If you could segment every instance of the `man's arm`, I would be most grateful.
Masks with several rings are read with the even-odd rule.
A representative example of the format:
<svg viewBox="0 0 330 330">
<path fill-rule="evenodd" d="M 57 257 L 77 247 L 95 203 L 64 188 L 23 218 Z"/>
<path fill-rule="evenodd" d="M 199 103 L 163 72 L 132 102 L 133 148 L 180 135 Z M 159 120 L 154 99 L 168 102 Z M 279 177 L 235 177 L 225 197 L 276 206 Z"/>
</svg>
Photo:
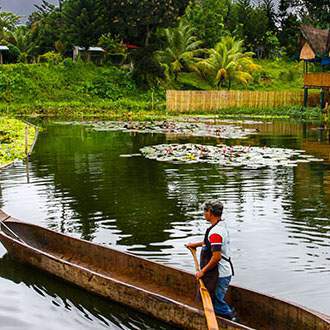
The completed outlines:
<svg viewBox="0 0 330 330">
<path fill-rule="evenodd" d="M 212 256 L 209 262 L 205 265 L 201 271 L 196 273 L 196 278 L 198 279 L 202 278 L 205 274 L 206 273 L 211 270 L 215 267 L 216 267 L 219 262 L 221 259 L 221 252 L 219 251 L 214 251 L 213 253 L 212 251 Z"/>
<path fill-rule="evenodd" d="M 201 242 L 189 243 L 188 243 L 184 245 L 188 248 L 197 249 L 195 248 L 199 247 L 203 246 L 204 242 L 202 240 Z"/>
</svg>

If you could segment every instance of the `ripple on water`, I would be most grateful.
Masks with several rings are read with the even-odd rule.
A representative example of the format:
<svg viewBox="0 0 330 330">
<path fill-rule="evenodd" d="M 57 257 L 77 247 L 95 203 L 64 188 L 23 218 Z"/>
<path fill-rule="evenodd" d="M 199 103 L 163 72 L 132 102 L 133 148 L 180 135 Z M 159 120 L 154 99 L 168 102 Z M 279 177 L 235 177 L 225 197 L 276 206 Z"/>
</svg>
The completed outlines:
<svg viewBox="0 0 330 330">
<path fill-rule="evenodd" d="M 85 131 L 77 128 L 75 132 L 50 131 L 46 145 L 39 140 L 30 168 L 30 176 L 28 184 L 24 166 L 18 166 L 1 173 L 0 180 L 1 191 L 0 206 L 18 218 L 78 237 L 113 246 L 123 251 L 128 251 L 154 261 L 193 271 L 192 257 L 183 244 L 201 239 L 208 225 L 203 219 L 201 208 L 203 201 L 210 198 L 221 198 L 225 204 L 224 216 L 231 232 L 232 252 L 236 270 L 235 283 L 280 296 L 314 308 L 329 313 L 329 273 L 330 215 L 329 210 L 330 192 L 318 164 L 299 164 L 297 168 L 249 170 L 221 168 L 203 164 L 185 166 L 152 162 L 136 157 L 124 158 L 119 155 L 136 153 L 144 144 L 152 145 L 163 142 L 161 137 L 90 132 L 86 144 Z M 78 295 L 80 299 L 66 298 L 68 294 L 56 295 L 59 291 L 45 290 L 43 286 L 29 287 L 40 301 L 33 306 L 35 318 L 31 322 L 35 326 L 45 322 L 45 315 L 57 326 L 73 329 L 96 329 L 109 324 L 111 328 L 130 329 L 152 329 L 153 325 L 135 315 L 126 315 L 127 322 L 113 311 L 113 306 L 102 309 L 96 301 L 93 308 Z M 27 300 L 21 286 L 17 284 L 16 293 L 23 301 Z M 14 300 L 9 302 L 14 314 L 19 304 Z M 278 137 L 271 144 L 275 145 L 287 142 Z M 251 143 L 255 144 L 268 142 L 254 137 Z M 286 143 L 298 144 L 300 139 L 295 139 Z M 0 300 L 8 295 L 0 295 Z"/>
</svg>

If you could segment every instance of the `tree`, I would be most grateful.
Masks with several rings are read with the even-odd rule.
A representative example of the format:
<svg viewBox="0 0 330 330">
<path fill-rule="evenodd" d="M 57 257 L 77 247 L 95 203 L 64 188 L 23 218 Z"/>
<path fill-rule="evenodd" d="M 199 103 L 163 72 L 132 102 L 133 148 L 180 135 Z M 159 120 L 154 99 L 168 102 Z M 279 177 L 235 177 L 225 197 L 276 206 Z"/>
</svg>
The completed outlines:
<svg viewBox="0 0 330 330">
<path fill-rule="evenodd" d="M 62 9 L 61 13 L 63 20 L 63 38 L 68 48 L 70 48 L 75 45 L 87 47 L 97 45 L 98 40 L 102 34 L 102 21 L 103 17 L 99 15 L 100 7 L 98 7 L 98 3 L 93 0 L 67 0 L 62 3 Z"/>
<path fill-rule="evenodd" d="M 209 58 L 199 61 L 196 65 L 196 71 L 214 87 L 218 89 L 225 87 L 229 89 L 231 88 L 232 82 L 236 82 L 240 84 L 247 85 L 252 78 L 251 73 L 258 70 L 259 66 L 254 63 L 252 58 L 253 54 L 252 52 L 243 52 L 243 40 L 237 40 L 233 37 L 227 36 L 217 43 L 214 49 L 209 49 Z"/>
<path fill-rule="evenodd" d="M 309 23 L 314 26 L 325 29 L 330 27 L 330 5 L 329 0 L 298 0 L 298 4 L 300 4 L 300 13 L 303 20 Z"/>
<path fill-rule="evenodd" d="M 258 58 L 267 56 L 271 50 L 271 45 L 268 41 L 276 38 L 270 38 L 270 33 L 276 37 L 275 33 L 271 30 L 266 8 L 264 4 L 253 6 L 250 2 L 250 0 L 239 0 L 233 7 L 232 12 L 231 25 L 230 29 L 234 36 L 240 39 L 244 40 L 244 44 L 245 48 L 255 53 Z"/>
<path fill-rule="evenodd" d="M 34 56 L 45 53 L 49 51 L 54 51 L 55 47 L 55 42 L 62 39 L 63 28 L 62 19 L 59 9 L 56 6 L 44 0 L 40 6 L 36 6 L 36 11 L 32 13 L 29 19 L 28 25 L 31 30 L 31 39 L 35 46 L 33 52 Z"/>
<path fill-rule="evenodd" d="M 152 35 L 156 30 L 158 28 L 165 28 L 175 26 L 177 22 L 177 19 L 183 12 L 188 3 L 188 0 L 169 0 L 165 1 L 153 0 L 95 0 L 101 10 L 98 14 L 104 18 L 102 20 L 105 25 L 102 29 L 107 32 L 111 31 L 114 34 L 119 36 L 126 41 L 137 44 L 141 46 L 148 46 Z"/>
<path fill-rule="evenodd" d="M 286 50 L 287 55 L 290 57 L 296 57 L 298 51 L 299 45 L 298 43 L 300 31 L 299 28 L 300 23 L 298 19 L 297 15 L 292 9 L 291 4 L 292 0 L 281 0 L 279 4 L 279 24 L 280 22 L 279 39 L 280 43 Z"/>
<path fill-rule="evenodd" d="M 178 73 L 184 69 L 188 70 L 192 68 L 192 65 L 198 60 L 197 56 L 201 54 L 204 50 L 201 49 L 202 41 L 198 40 L 198 38 L 194 36 L 194 29 L 184 20 L 180 20 L 178 27 L 165 29 L 164 31 L 166 42 L 165 49 L 160 51 L 156 52 L 156 56 L 161 64 L 165 67 L 165 72 L 168 72 L 170 76 L 174 75 L 175 82 L 177 79 Z"/>
<path fill-rule="evenodd" d="M 19 25 L 14 31 L 10 33 L 8 40 L 9 43 L 15 46 L 19 49 L 20 53 L 19 58 L 18 56 L 18 61 L 23 62 L 25 63 L 29 61 L 30 56 L 33 52 L 35 46 L 32 41 L 32 37 L 30 29 L 26 26 L 24 25 Z"/>
<path fill-rule="evenodd" d="M 292 15 L 296 16 L 300 22 L 307 23 L 319 28 L 324 29 L 330 28 L 330 5 L 329 0 L 280 0 L 280 11 L 285 9 L 288 14 L 289 12 L 292 19 Z"/>
<path fill-rule="evenodd" d="M 8 33 L 14 30 L 16 27 L 20 19 L 20 17 L 12 13 L 8 12 L 0 12 L 0 39 L 6 39 Z"/>
<path fill-rule="evenodd" d="M 268 30 L 276 33 L 277 29 L 276 25 L 277 21 L 277 15 L 275 10 L 275 6 L 273 0 L 262 0 L 261 5 L 261 7 L 264 11 L 268 19 Z"/>
<path fill-rule="evenodd" d="M 222 36 L 226 35 L 227 33 L 225 25 L 227 22 L 232 4 L 231 0 L 206 0 L 202 1 L 196 1 L 191 3 L 187 8 L 185 16 L 186 20 L 195 28 L 196 34 L 199 39 L 204 41 L 207 47 L 212 47 L 220 40 Z"/>
</svg>

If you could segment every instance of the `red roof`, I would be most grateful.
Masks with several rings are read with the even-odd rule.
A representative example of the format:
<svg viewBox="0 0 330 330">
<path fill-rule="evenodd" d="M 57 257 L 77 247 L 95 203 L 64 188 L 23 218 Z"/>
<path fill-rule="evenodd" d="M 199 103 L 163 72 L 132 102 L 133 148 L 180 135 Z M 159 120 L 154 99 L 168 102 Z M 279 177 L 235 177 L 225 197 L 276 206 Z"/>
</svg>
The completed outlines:
<svg viewBox="0 0 330 330">
<path fill-rule="evenodd" d="M 125 44 L 125 46 L 129 49 L 136 49 L 141 47 L 133 44 L 127 44 L 129 43 Z"/>
</svg>

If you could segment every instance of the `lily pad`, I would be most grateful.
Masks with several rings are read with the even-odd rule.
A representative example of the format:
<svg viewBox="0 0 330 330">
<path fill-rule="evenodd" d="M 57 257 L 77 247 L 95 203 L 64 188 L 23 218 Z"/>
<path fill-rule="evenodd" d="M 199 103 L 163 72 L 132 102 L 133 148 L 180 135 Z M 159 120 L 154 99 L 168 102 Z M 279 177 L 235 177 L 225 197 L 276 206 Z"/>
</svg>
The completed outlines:
<svg viewBox="0 0 330 330">
<path fill-rule="evenodd" d="M 160 144 L 162 145 L 148 146 L 140 149 L 143 156 L 149 159 L 160 161 L 187 163 L 204 163 L 217 164 L 223 166 L 256 168 L 285 166 L 290 167 L 297 166 L 297 163 L 306 163 L 312 161 L 322 161 L 321 159 L 301 157 L 304 150 L 297 150 L 278 148 L 259 147 L 233 146 L 222 145 L 214 146 L 195 144 Z"/>
</svg>

